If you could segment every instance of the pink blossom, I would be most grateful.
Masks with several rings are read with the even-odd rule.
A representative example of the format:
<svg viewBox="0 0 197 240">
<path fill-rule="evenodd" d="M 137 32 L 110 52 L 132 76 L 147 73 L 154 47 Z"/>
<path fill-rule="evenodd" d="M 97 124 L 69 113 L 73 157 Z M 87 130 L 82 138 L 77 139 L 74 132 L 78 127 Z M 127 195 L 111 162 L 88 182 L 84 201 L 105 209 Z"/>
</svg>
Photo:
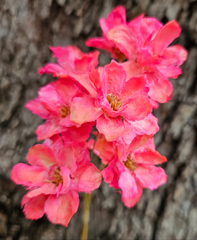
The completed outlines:
<svg viewBox="0 0 197 240">
<path fill-rule="evenodd" d="M 119 187 L 122 191 L 122 199 L 124 203 L 127 207 L 133 207 L 139 200 L 141 196 L 143 188 L 148 188 L 152 190 L 156 189 L 167 181 L 167 176 L 162 168 L 154 166 L 160 164 L 167 161 L 165 157 L 160 155 L 156 150 L 152 139 L 148 140 L 144 145 L 142 145 L 144 140 L 141 136 L 140 140 L 136 138 L 128 147 L 122 146 L 120 152 L 119 157 L 114 158 L 109 164 L 102 172 L 105 182 L 109 183 L 109 186 L 118 189 Z"/>
<path fill-rule="evenodd" d="M 76 143 L 74 144 L 63 142 L 63 138 L 56 134 L 52 139 L 48 139 L 42 144 L 31 147 L 27 156 L 27 160 L 30 165 L 28 165 L 21 163 L 15 165 L 12 171 L 11 178 L 16 184 L 21 184 L 27 187 L 29 191 L 27 193 L 23 198 L 22 203 L 23 209 L 25 214 L 28 219 L 37 219 L 42 217 L 45 212 L 49 220 L 53 223 L 67 226 L 71 218 L 78 208 L 79 204 L 79 199 L 78 192 L 85 192 L 89 193 L 100 186 L 101 178 L 101 173 L 90 161 L 88 149 L 86 148 L 85 143 Z"/>
<path fill-rule="evenodd" d="M 67 131 L 69 128 L 74 126 L 74 130 L 76 127 L 80 127 L 80 124 L 76 124 L 76 123 L 70 120 L 70 115 L 71 111 L 70 109 L 73 98 L 77 96 L 83 96 L 83 92 L 79 88 L 70 78 L 60 79 L 45 86 L 40 89 L 38 93 L 38 97 L 34 100 L 29 101 L 25 106 L 31 111 L 47 121 L 38 127 L 36 131 L 37 136 L 39 141 L 40 140 L 48 138 L 55 134 Z M 90 126 L 90 131 L 88 129 L 88 133 L 92 130 Z"/>
<path fill-rule="evenodd" d="M 135 121 L 144 119 L 150 113 L 152 109 L 149 101 L 147 95 L 148 88 L 144 76 L 132 77 L 126 82 L 126 73 L 123 67 L 112 59 L 111 63 L 103 68 L 93 70 L 90 74 L 80 78 L 76 76 L 76 80 L 80 83 L 86 81 L 88 90 L 90 94 L 89 96 L 79 97 L 75 97 L 71 105 L 71 114 L 70 119 L 78 124 L 82 124 L 88 122 L 96 121 L 96 126 L 99 132 L 105 135 L 105 136 L 108 141 L 112 141 L 121 135 L 125 131 L 126 125 L 129 125 L 127 121 Z"/>
<path fill-rule="evenodd" d="M 78 74 L 91 71 L 91 69 L 97 66 L 98 64 L 98 59 L 99 51 L 94 51 L 90 53 L 84 53 L 79 49 L 75 46 L 69 46 L 65 47 L 50 47 L 51 51 L 55 54 L 52 56 L 57 58 L 57 63 L 48 63 L 43 67 L 42 67 L 37 71 L 40 75 L 44 73 L 53 74 L 54 77 L 66 77 L 71 73 L 78 73 Z"/>
</svg>

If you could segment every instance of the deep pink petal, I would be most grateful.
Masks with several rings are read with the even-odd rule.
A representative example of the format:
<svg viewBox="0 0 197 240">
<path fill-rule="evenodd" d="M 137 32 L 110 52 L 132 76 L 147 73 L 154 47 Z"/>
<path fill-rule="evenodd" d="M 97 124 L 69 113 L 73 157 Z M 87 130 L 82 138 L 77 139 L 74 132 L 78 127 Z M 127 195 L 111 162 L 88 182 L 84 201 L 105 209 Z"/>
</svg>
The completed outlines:
<svg viewBox="0 0 197 240">
<path fill-rule="evenodd" d="M 179 37 L 181 30 L 180 26 L 179 25 L 176 21 L 177 20 L 172 20 L 163 26 L 159 31 L 153 40 L 151 41 L 150 46 L 153 50 L 153 53 L 157 54 L 161 56 L 162 55 L 164 51 L 167 47 L 175 38 Z"/>
<path fill-rule="evenodd" d="M 121 93 L 121 95 L 125 97 L 126 98 L 132 98 L 134 94 L 136 94 L 142 92 L 148 92 L 148 88 L 146 86 L 147 82 L 146 84 L 146 78 L 145 80 L 144 76 L 139 76 L 137 77 L 133 77 L 131 78 L 126 82 L 124 87 Z"/>
<path fill-rule="evenodd" d="M 148 99 L 147 94 L 143 94 L 139 94 L 136 98 L 130 99 L 126 106 L 128 107 L 124 109 L 121 114 L 125 119 L 133 121 L 140 120 L 144 118 L 151 113 L 152 109 L 152 107 Z"/>
<path fill-rule="evenodd" d="M 104 179 L 105 182 L 110 184 L 108 185 L 111 187 L 113 187 L 117 189 L 119 188 L 118 182 L 120 177 L 120 173 L 119 169 L 116 165 L 116 160 L 115 160 L 111 162 L 110 162 L 108 166 L 102 170 L 102 175 Z"/>
<path fill-rule="evenodd" d="M 68 224 L 71 218 L 76 212 L 78 208 L 79 204 L 79 197 L 77 192 L 75 191 L 70 191 L 66 194 L 60 195 L 57 197 L 54 195 L 50 195 L 45 204 L 44 210 L 47 215 L 48 218 L 52 223 L 57 224 L 61 224 L 67 227 Z"/>
<path fill-rule="evenodd" d="M 48 197 L 48 196 L 43 194 L 38 196 L 37 196 L 33 198 L 29 198 L 25 195 L 23 198 L 22 202 L 22 206 L 24 205 L 23 211 L 24 211 L 25 216 L 27 219 L 31 219 L 33 220 L 41 218 L 44 214 L 44 206 L 46 201 Z"/>
<path fill-rule="evenodd" d="M 141 164 L 140 167 L 139 165 L 135 171 L 136 176 L 142 185 L 142 187 L 151 189 L 152 190 L 156 189 L 163 184 L 165 184 L 167 181 L 167 176 L 165 172 L 162 168 L 153 166 L 154 165 L 149 165 Z"/>
<path fill-rule="evenodd" d="M 65 144 L 59 147 L 57 144 L 57 147 L 58 151 L 56 153 L 58 164 L 59 166 L 63 166 L 68 168 L 72 171 L 74 171 L 76 168 L 76 163 L 74 150 L 73 146 L 68 144 Z"/>
<path fill-rule="evenodd" d="M 125 8 L 122 6 L 117 6 L 110 12 L 106 19 L 102 18 L 99 19 L 99 22 L 102 30 L 105 35 L 109 30 L 117 25 L 124 24 L 126 23 L 126 15 Z"/>
<path fill-rule="evenodd" d="M 37 166 L 46 168 L 53 165 L 57 163 L 57 161 L 51 148 L 45 145 L 39 144 L 37 144 L 29 149 L 29 151 L 27 155 L 27 160 L 29 163 L 29 164 Z"/>
<path fill-rule="evenodd" d="M 103 74 L 105 89 L 106 87 L 105 93 L 106 95 L 111 93 L 117 95 L 115 94 L 120 94 L 122 90 L 125 83 L 126 77 L 126 73 L 124 69 L 120 64 L 113 60 L 112 60 L 110 64 L 106 65 L 105 65 Z"/>
<path fill-rule="evenodd" d="M 70 169 L 69 169 L 66 167 L 62 167 L 60 168 L 61 172 L 60 170 L 60 175 L 62 176 L 63 182 L 62 191 L 63 191 L 67 188 L 69 187 L 70 183 L 70 173 L 71 173 Z"/>
<path fill-rule="evenodd" d="M 77 168 L 77 170 L 73 173 L 74 177 L 78 180 L 77 183 L 77 191 L 81 192 L 85 192 L 89 193 L 95 189 L 97 189 L 100 185 L 102 178 L 101 172 L 91 163 L 85 163 L 87 164 L 83 164 Z"/>
<path fill-rule="evenodd" d="M 153 135 L 137 135 L 132 141 L 129 146 L 128 149 L 129 152 L 131 152 L 137 149 L 145 144 Z"/>
<path fill-rule="evenodd" d="M 121 136 L 126 129 L 125 128 L 124 122 L 121 121 L 121 120 L 114 118 L 107 118 L 104 116 L 102 116 L 97 119 L 96 129 L 97 128 L 100 134 L 101 132 L 105 137 L 107 141 L 113 141 L 120 136 Z"/>
<path fill-rule="evenodd" d="M 11 179 L 17 184 L 22 184 L 22 185 L 30 187 L 35 186 L 40 186 L 44 184 L 45 176 L 45 169 L 41 167 L 27 165 L 22 163 L 19 163 L 13 167 L 11 174 Z"/>
<path fill-rule="evenodd" d="M 159 152 L 151 150 L 152 149 L 146 148 L 145 150 L 141 152 L 142 151 L 136 151 L 134 154 L 135 158 L 135 162 L 137 163 L 146 164 L 150 164 L 154 165 L 159 164 L 166 162 L 167 162 L 167 161 L 166 157 L 161 155 Z"/>
<path fill-rule="evenodd" d="M 94 121 L 100 117 L 103 113 L 102 109 L 95 106 L 95 99 L 88 97 L 84 98 L 76 97 L 73 101 L 71 107 L 71 112 L 70 119 L 75 122 L 81 124 Z"/>
</svg>

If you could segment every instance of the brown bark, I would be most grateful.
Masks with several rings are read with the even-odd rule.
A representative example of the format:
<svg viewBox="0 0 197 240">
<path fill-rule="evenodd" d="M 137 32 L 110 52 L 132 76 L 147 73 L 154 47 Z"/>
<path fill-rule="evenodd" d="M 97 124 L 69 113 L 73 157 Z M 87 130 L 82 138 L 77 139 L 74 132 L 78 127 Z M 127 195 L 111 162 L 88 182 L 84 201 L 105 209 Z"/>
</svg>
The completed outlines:
<svg viewBox="0 0 197 240">
<path fill-rule="evenodd" d="M 147 16 L 155 16 L 165 23 L 175 17 L 183 28 L 180 38 L 176 42 L 186 47 L 189 52 L 188 60 L 182 67 L 183 73 L 178 79 L 172 80 L 174 87 L 174 93 L 171 101 L 162 105 L 155 113 L 159 120 L 160 130 L 155 139 L 158 151 L 170 160 L 164 166 L 168 176 L 168 183 L 156 191 L 145 190 L 141 200 L 134 208 L 128 209 L 122 204 L 120 195 L 103 183 L 100 189 L 94 192 L 92 198 L 89 231 L 89 239 L 146 239 L 150 240 L 183 239 L 197 239 L 197 153 L 196 149 L 197 143 L 197 48 L 197 2 L 193 0 L 124 0 L 120 1 L 116 0 L 55 0 L 35 1 L 27 0 L 20 1 L 14 0 L 0 0 L 0 7 L 0 107 L 0 225 L 0 239 L 14 239 L 24 240 L 39 239 L 44 240 L 79 239 L 82 225 L 83 195 L 80 195 L 81 203 L 79 210 L 74 216 L 67 228 L 57 225 L 52 225 L 45 217 L 36 221 L 26 220 L 20 206 L 21 199 L 25 192 L 24 188 L 16 185 L 9 179 L 11 167 L 19 162 L 24 162 L 29 147 L 36 143 L 36 137 L 34 131 L 42 121 L 23 107 L 25 103 L 36 96 L 38 88 L 53 79 L 49 76 L 38 76 L 37 69 L 45 63 L 52 60 L 48 46 L 75 44 L 85 51 L 89 50 L 84 45 L 84 40 L 91 36 L 101 35 L 98 20 L 100 16 L 105 16 L 115 5 L 122 4 L 126 7 L 128 20 L 144 11 Z M 107 63 L 110 59 L 102 53 L 100 58 L 101 64 Z"/>
</svg>

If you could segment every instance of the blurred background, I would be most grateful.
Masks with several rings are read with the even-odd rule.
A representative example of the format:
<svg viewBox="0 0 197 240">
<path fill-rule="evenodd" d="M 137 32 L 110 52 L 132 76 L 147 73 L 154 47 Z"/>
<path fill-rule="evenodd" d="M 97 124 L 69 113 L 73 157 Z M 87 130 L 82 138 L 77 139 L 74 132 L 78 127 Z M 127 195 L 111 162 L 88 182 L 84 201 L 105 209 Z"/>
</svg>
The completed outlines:
<svg viewBox="0 0 197 240">
<path fill-rule="evenodd" d="M 25 192 L 23 187 L 15 185 L 10 179 L 10 171 L 17 162 L 25 162 L 26 155 L 29 148 L 36 143 L 35 128 L 43 121 L 23 107 L 28 100 L 35 98 L 40 87 L 52 80 L 51 76 L 39 76 L 36 70 L 47 62 L 54 60 L 48 47 L 52 46 L 74 44 L 85 52 L 91 50 L 84 45 L 84 40 L 91 36 L 101 36 L 101 31 L 98 20 L 102 16 L 106 17 L 113 7 L 121 4 L 125 6 L 128 20 L 144 12 L 146 16 L 154 16 L 164 23 L 175 18 L 179 22 L 182 28 L 181 36 L 173 43 L 180 43 L 189 51 L 188 60 L 182 65 L 183 73 L 178 79 L 171 80 L 174 87 L 172 100 L 160 106 L 154 113 L 159 120 L 160 131 L 156 136 L 155 141 L 158 151 L 168 158 L 168 163 L 163 165 L 168 175 L 168 183 L 155 191 L 145 190 L 141 199 L 134 208 L 127 209 L 121 201 L 121 195 L 103 183 L 99 189 L 93 192 L 90 210 L 89 239 L 93 240 L 130 239 L 134 240 L 143 239 L 151 240 L 184 239 L 197 239 L 197 89 L 197 1 L 187 0 L 90 0 L 25 0 L 21 1 L 13 0 L 0 0 L 0 239 L 5 240 L 72 240 L 80 239 L 82 225 L 83 195 L 80 195 L 81 204 L 78 211 L 70 221 L 68 228 L 57 225 L 52 225 L 45 216 L 41 220 L 34 221 L 26 220 L 20 206 L 20 201 Z M 101 53 L 100 58 L 101 65 L 109 63 L 110 59 L 109 55 Z"/>
</svg>

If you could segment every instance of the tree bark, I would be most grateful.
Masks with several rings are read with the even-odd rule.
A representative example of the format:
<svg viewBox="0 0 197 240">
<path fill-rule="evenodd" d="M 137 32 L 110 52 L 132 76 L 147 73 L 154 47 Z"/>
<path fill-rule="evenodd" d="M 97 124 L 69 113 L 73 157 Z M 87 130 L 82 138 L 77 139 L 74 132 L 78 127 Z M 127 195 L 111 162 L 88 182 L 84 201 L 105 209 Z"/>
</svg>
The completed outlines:
<svg viewBox="0 0 197 240">
<path fill-rule="evenodd" d="M 168 175 L 168 183 L 155 191 L 145 190 L 141 199 L 135 207 L 130 209 L 125 207 L 121 200 L 121 195 L 103 183 L 99 189 L 93 192 L 90 210 L 89 239 L 107 240 L 114 239 L 146 239 L 150 240 L 185 239 L 197 239 L 197 131 L 197 24 L 197 2 L 193 0 L 110 0 L 55 0 L 35 1 L 27 0 L 20 1 L 12 0 L 0 0 L 0 7 L 0 128 L 0 239 L 12 240 L 29 240 L 34 239 L 47 240 L 80 239 L 82 224 L 83 195 L 79 195 L 81 202 L 78 212 L 74 215 L 67 228 L 57 225 L 52 225 L 45 217 L 36 221 L 26 220 L 20 206 L 21 199 L 25 192 L 23 187 L 15 185 L 10 179 L 10 171 L 17 162 L 25 162 L 28 149 L 36 143 L 35 129 L 42 121 L 23 107 L 28 100 L 35 98 L 40 87 L 53 79 L 49 76 L 38 76 L 37 69 L 48 61 L 53 61 L 48 46 L 75 44 L 84 51 L 90 51 L 83 43 L 89 36 L 101 36 L 98 19 L 102 16 L 106 16 L 113 7 L 122 3 L 126 8 L 128 20 L 143 12 L 148 16 L 155 16 L 164 23 L 172 19 L 177 19 L 182 28 L 181 36 L 175 42 L 183 45 L 188 51 L 188 61 L 182 65 L 183 74 L 177 79 L 171 80 L 174 87 L 172 100 L 165 104 L 161 104 L 158 110 L 154 112 L 159 121 L 160 130 L 155 139 L 157 150 L 168 158 L 168 162 L 163 165 Z M 102 65 L 109 62 L 110 58 L 105 53 L 101 53 L 100 60 Z"/>
</svg>

